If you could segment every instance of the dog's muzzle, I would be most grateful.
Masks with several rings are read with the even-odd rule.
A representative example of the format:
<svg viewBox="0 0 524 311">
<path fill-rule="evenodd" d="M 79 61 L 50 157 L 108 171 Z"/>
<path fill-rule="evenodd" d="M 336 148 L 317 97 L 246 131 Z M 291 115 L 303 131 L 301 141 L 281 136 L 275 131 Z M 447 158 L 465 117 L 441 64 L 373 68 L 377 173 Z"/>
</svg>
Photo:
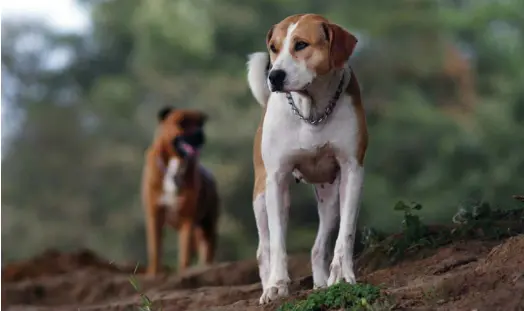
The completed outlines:
<svg viewBox="0 0 524 311">
<path fill-rule="evenodd" d="M 204 133 L 201 128 L 196 130 L 189 133 L 182 134 L 175 137 L 172 142 L 172 145 L 176 153 L 180 155 L 183 160 L 175 175 L 173 176 L 175 185 L 176 185 L 178 190 L 182 189 L 185 185 L 185 181 L 187 173 L 188 167 L 192 166 L 191 162 L 192 163 L 198 155 L 200 148 L 204 145 L 205 141 L 205 137 Z"/>
<path fill-rule="evenodd" d="M 204 133 L 200 128 L 190 133 L 179 135 L 173 139 L 172 143 L 173 147 L 178 154 L 184 159 L 192 158 L 197 155 L 199 150 L 205 142 L 205 137 Z"/>
</svg>

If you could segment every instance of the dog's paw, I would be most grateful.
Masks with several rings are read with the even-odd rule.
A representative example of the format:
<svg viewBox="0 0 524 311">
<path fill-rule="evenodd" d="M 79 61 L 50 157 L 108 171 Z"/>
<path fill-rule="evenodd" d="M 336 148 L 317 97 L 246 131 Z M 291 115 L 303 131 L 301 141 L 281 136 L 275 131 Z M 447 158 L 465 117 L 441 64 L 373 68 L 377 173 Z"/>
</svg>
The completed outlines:
<svg viewBox="0 0 524 311">
<path fill-rule="evenodd" d="M 159 273 L 158 269 L 157 269 L 153 267 L 147 267 L 146 272 L 147 273 L 145 273 L 147 277 L 154 277 L 158 275 Z"/>
<path fill-rule="evenodd" d="M 321 284 L 314 284 L 313 287 L 314 290 L 322 289 L 327 287 L 327 284 L 325 283 Z"/>
<path fill-rule="evenodd" d="M 352 262 L 348 263 L 344 265 L 342 264 L 342 260 L 334 260 L 330 267 L 330 275 L 328 281 L 328 286 L 333 286 L 331 285 L 337 284 L 344 280 L 348 283 L 352 284 L 356 284 L 356 279 L 354 271 Z"/>
<path fill-rule="evenodd" d="M 280 281 L 275 284 L 277 285 L 269 286 L 264 289 L 262 294 L 258 302 L 262 305 L 266 304 L 279 298 L 285 297 L 289 296 L 289 291 L 288 282 L 282 281 Z"/>
</svg>

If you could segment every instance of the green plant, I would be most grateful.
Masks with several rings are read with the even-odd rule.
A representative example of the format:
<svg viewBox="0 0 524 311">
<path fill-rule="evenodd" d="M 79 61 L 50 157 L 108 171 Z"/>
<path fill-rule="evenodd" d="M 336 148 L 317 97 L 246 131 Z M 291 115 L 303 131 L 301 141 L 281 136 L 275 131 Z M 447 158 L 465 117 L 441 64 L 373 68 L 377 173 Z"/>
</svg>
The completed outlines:
<svg viewBox="0 0 524 311">
<path fill-rule="evenodd" d="M 524 209 L 502 210 L 496 210 L 492 209 L 489 203 L 483 202 L 473 205 L 468 208 L 461 207 L 458 211 L 451 219 L 456 226 L 449 232 L 452 238 L 468 238 L 472 237 L 490 239 L 499 239 L 523 233 L 524 215 Z"/>
<path fill-rule="evenodd" d="M 405 251 L 416 249 L 423 246 L 428 246 L 432 244 L 432 240 L 428 238 L 429 231 L 426 225 L 423 224 L 418 215 L 414 214 L 414 211 L 422 210 L 422 205 L 414 202 L 407 204 L 400 200 L 394 207 L 394 210 L 404 212 L 404 218 L 402 222 L 402 230 L 400 236 L 393 240 L 387 252 L 392 258 L 394 260 L 398 259 Z"/>
<path fill-rule="evenodd" d="M 288 302 L 279 307 L 278 311 L 315 311 L 337 309 L 341 309 L 353 311 L 362 310 L 373 310 L 372 305 L 382 296 L 379 288 L 373 285 L 359 283 L 352 285 L 348 283 L 339 283 L 328 288 L 311 293 L 306 299 L 296 301 Z"/>
<path fill-rule="evenodd" d="M 394 210 L 400 211 L 404 211 L 404 218 L 402 222 L 403 230 L 403 236 L 410 241 L 415 241 L 419 239 L 427 234 L 427 228 L 421 221 L 418 215 L 414 215 L 413 211 L 417 211 L 422 209 L 422 205 L 418 203 L 413 202 L 409 205 L 403 202 L 404 201 L 400 201 L 394 206 Z"/>
<path fill-rule="evenodd" d="M 393 260 L 397 260 L 404 252 L 422 248 L 423 247 L 436 247 L 444 245 L 456 240 L 472 238 L 495 239 L 499 239 L 523 233 L 524 215 L 524 209 L 504 210 L 493 210 L 489 203 L 483 202 L 472 205 L 467 208 L 461 207 L 457 213 L 452 217 L 453 226 L 434 226 L 430 227 L 424 224 L 414 212 L 422 209 L 422 205 L 413 202 L 409 204 L 399 201 L 393 209 L 404 212 L 404 218 L 402 222 L 402 231 L 397 237 L 391 240 L 387 253 L 391 256 Z"/>
<path fill-rule="evenodd" d="M 388 236 L 373 228 L 363 228 L 361 241 L 365 248 L 356 261 L 360 263 L 362 269 L 369 271 L 387 267 L 408 256 L 425 257 L 435 248 L 459 241 L 474 239 L 497 240 L 524 233 L 524 208 L 520 208 L 508 210 L 494 209 L 487 203 L 479 203 L 462 206 L 452 219 L 453 224 L 443 225 L 427 225 L 422 222 L 416 212 L 422 209 L 422 205 L 415 203 L 407 204 L 401 201 L 394 206 L 394 210 L 403 212 L 402 228 L 399 233 Z"/>
<path fill-rule="evenodd" d="M 140 296 L 141 302 L 139 307 L 138 305 L 138 310 L 141 311 L 162 311 L 162 307 L 155 308 L 153 301 L 145 294 L 141 291 L 141 287 L 136 276 L 136 272 L 138 268 L 138 264 L 137 264 L 133 273 L 129 278 L 130 283 Z"/>
</svg>

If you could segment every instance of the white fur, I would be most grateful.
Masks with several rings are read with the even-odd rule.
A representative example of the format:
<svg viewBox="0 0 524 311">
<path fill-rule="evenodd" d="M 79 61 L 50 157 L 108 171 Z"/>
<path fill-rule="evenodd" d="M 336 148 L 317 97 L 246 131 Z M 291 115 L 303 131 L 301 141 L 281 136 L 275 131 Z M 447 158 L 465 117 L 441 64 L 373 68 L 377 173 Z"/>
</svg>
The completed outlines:
<svg viewBox="0 0 524 311">
<path fill-rule="evenodd" d="M 318 203 L 319 225 L 315 241 L 311 251 L 311 261 L 314 284 L 314 288 L 322 288 L 327 286 L 329 275 L 329 264 L 328 259 L 329 255 L 333 253 L 332 249 L 328 249 L 328 243 L 337 226 L 337 222 L 339 215 L 339 196 L 340 178 L 337 178 L 333 184 L 314 185 L 315 196 Z"/>
<path fill-rule="evenodd" d="M 264 304 L 288 294 L 289 275 L 287 265 L 286 235 L 289 204 L 289 182 L 292 173 L 300 159 L 312 156 L 318 148 L 328 143 L 333 149 L 340 168 L 337 179 L 332 184 L 326 183 L 315 185 L 320 221 L 317 236 L 311 253 L 314 287 L 321 287 L 334 284 L 344 279 L 352 284 L 356 281 L 353 269 L 353 248 L 364 170 L 357 160 L 359 132 L 357 115 L 351 102 L 352 98 L 346 94 L 342 94 L 333 112 L 323 124 L 313 126 L 305 122 L 292 113 L 284 93 L 271 93 L 267 105 L 267 110 L 264 120 L 261 147 L 263 160 L 267 174 L 265 191 L 253 201 L 259 234 L 259 246 L 257 253 L 263 288 L 259 303 Z M 283 50 L 273 68 L 278 65 L 292 73 L 291 78 L 293 88 L 311 79 L 306 88 L 313 100 L 298 93 L 291 93 L 300 111 L 306 116 L 310 114 L 317 115 L 321 114 L 338 87 L 343 70 L 334 71 L 325 76 L 317 77 L 300 69 L 301 64 L 293 64 Z M 340 227 L 335 247 L 333 259 L 328 269 L 327 256 L 330 251 L 326 244 L 331 233 L 336 226 L 338 216 L 340 216 Z M 345 86 L 349 83 L 350 72 L 345 65 Z M 252 90 L 263 86 L 250 85 Z M 250 78 L 248 83 L 253 84 L 255 79 Z"/>
<path fill-rule="evenodd" d="M 257 52 L 250 55 L 247 63 L 248 69 L 248 84 L 254 97 L 258 101 L 261 106 L 265 107 L 267 103 L 269 97 L 271 93 L 266 83 L 266 70 L 268 62 L 270 61 L 268 53 L 264 52 Z"/>
<path fill-rule="evenodd" d="M 253 206 L 255 217 L 258 233 L 259 241 L 257 250 L 256 255 L 258 263 L 259 269 L 259 273 L 263 289 L 266 288 L 269 277 L 270 269 L 270 262 L 269 253 L 270 253 L 268 220 L 267 216 L 267 212 L 265 202 L 265 195 L 263 192 L 261 195 L 257 196 L 253 202 Z"/>
<path fill-rule="evenodd" d="M 176 209 L 177 202 L 176 198 L 177 190 L 177 186 L 175 183 L 175 176 L 178 170 L 180 165 L 180 161 L 176 158 L 172 158 L 169 162 L 164 175 L 163 182 L 163 193 L 160 202 L 170 208 Z"/>
<path fill-rule="evenodd" d="M 286 74 L 286 78 L 283 87 L 284 91 L 298 91 L 302 90 L 312 82 L 316 76 L 316 73 L 308 69 L 304 60 L 297 60 L 292 56 L 291 51 L 294 47 L 293 34 L 299 23 L 289 25 L 289 27 L 280 52 L 274 62 L 271 70 L 283 70 Z M 271 87 L 269 80 L 268 81 L 268 87 Z"/>
</svg>

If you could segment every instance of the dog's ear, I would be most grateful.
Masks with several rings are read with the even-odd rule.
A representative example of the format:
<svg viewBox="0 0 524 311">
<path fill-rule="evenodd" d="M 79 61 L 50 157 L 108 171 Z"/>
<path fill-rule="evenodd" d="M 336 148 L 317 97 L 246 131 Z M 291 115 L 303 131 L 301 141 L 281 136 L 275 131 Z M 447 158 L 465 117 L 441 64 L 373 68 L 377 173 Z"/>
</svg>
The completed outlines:
<svg viewBox="0 0 524 311">
<path fill-rule="evenodd" d="M 274 24 L 269 30 L 266 35 L 266 45 L 268 45 L 272 37 L 275 26 Z"/>
<path fill-rule="evenodd" d="M 175 108 L 171 106 L 164 106 L 158 111 L 157 116 L 159 122 L 160 122 L 164 121 L 167 116 L 174 110 L 175 110 Z"/>
<path fill-rule="evenodd" d="M 352 54 L 356 45 L 358 41 L 356 37 L 341 27 L 335 24 L 327 23 L 323 23 L 322 26 L 325 34 L 329 43 L 330 49 L 329 48 L 330 53 L 329 55 L 330 59 L 331 67 L 338 69 L 342 67 Z"/>
</svg>

